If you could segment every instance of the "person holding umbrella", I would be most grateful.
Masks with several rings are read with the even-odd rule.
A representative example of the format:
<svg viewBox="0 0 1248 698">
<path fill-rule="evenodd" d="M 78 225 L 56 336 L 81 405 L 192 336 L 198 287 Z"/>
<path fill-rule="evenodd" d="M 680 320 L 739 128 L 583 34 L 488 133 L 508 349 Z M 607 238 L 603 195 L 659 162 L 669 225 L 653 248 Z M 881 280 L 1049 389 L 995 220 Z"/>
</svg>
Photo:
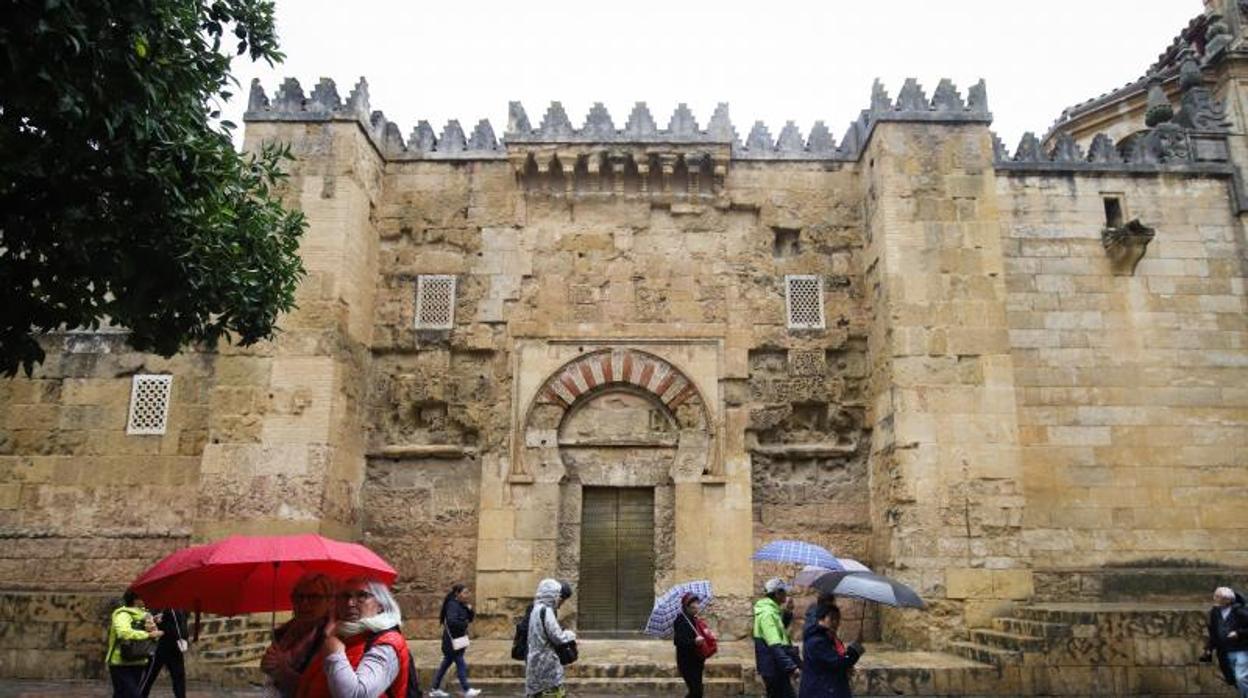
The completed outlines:
<svg viewBox="0 0 1248 698">
<path fill-rule="evenodd" d="M 830 697 L 835 698 L 853 698 L 850 683 L 851 670 L 863 653 L 862 645 L 856 641 L 847 646 L 837 636 L 841 617 L 840 609 L 834 604 L 822 604 L 815 607 L 815 623 L 807 625 L 803 632 L 803 662 L 798 698 Z"/>
<path fill-rule="evenodd" d="M 297 689 L 300 676 L 315 656 L 323 641 L 325 627 L 334 604 L 335 584 L 327 575 L 317 572 L 309 572 L 301 576 L 291 592 L 292 618 L 273 632 L 273 641 L 261 660 L 261 669 L 272 681 L 269 694 L 286 698 L 293 698 Z"/>
<path fill-rule="evenodd" d="M 701 606 L 701 600 L 694 592 L 686 592 L 681 599 L 681 613 L 673 620 L 673 640 L 676 650 L 676 659 L 678 670 L 688 689 L 686 698 L 703 698 L 703 677 L 706 659 L 710 656 L 715 640 L 699 617 Z"/>
<path fill-rule="evenodd" d="M 788 585 L 782 578 L 770 578 L 764 585 L 765 596 L 757 601 L 754 606 L 753 639 L 757 671 L 764 681 L 767 698 L 795 698 L 791 679 L 800 677 L 800 670 L 791 653 L 794 649 L 783 620 L 783 607 L 787 600 Z"/>
<path fill-rule="evenodd" d="M 296 695 L 300 698 L 377 698 L 382 695 L 406 696 L 410 673 L 414 671 L 408 646 L 401 632 L 401 614 L 398 604 L 388 587 L 378 581 L 357 577 L 344 583 L 336 596 L 335 615 L 325 628 L 321 651 L 301 676 Z"/>
</svg>

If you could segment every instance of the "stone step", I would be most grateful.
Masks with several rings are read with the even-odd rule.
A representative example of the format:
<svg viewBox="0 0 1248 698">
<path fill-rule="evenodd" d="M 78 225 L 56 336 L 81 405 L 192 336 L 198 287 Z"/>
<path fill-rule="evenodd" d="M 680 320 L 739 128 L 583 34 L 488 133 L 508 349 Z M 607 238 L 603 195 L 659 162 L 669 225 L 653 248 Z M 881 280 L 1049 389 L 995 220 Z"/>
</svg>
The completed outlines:
<svg viewBox="0 0 1248 698">
<path fill-rule="evenodd" d="M 994 630 L 978 629 L 971 629 L 970 634 L 970 643 L 978 645 L 1006 650 L 1013 652 L 1043 651 L 1049 643 L 1048 638 L 1018 634 Z"/>
<path fill-rule="evenodd" d="M 1048 623 L 1072 625 L 1079 624 L 1095 624 L 1097 612 L 1095 609 L 1060 608 L 1041 606 L 1024 606 L 1015 611 L 1016 617 L 1023 619 Z"/>
<path fill-rule="evenodd" d="M 213 648 L 224 647 L 270 641 L 272 637 L 271 631 L 267 628 L 252 628 L 238 628 L 210 634 L 201 633 L 198 645 L 205 648 L 209 647 Z"/>
<path fill-rule="evenodd" d="M 680 678 L 640 678 L 620 679 L 598 678 L 569 678 L 564 682 L 571 695 L 585 695 L 680 696 L 685 694 L 685 685 Z M 524 694 L 524 678 L 484 678 L 480 679 L 473 677 L 471 681 L 472 688 L 482 689 L 484 696 L 520 696 Z M 745 691 L 745 684 L 741 679 L 709 678 L 704 680 L 704 694 L 716 696 L 742 695 Z M 453 677 L 448 677 L 443 689 L 455 696 L 459 695 L 458 686 L 454 684 Z M 427 691 L 429 687 L 421 684 Z"/>
<path fill-rule="evenodd" d="M 992 619 L 994 629 L 1009 633 L 1034 637 L 1055 638 L 1070 637 L 1072 632 L 1070 625 L 1063 623 L 1057 623 L 1009 617 L 1000 617 Z"/>
<path fill-rule="evenodd" d="M 649 678 L 680 679 L 676 664 L 631 663 L 626 664 L 583 663 L 579 662 L 564 668 L 568 678 L 587 679 L 618 679 Z M 519 662 L 508 664 L 475 664 L 469 659 L 469 672 L 474 681 L 478 678 L 501 679 L 524 678 L 524 665 Z M 738 664 L 712 662 L 706 665 L 704 676 L 708 678 L 741 680 L 745 668 Z M 438 666 L 419 662 L 417 666 L 422 677 L 432 677 Z M 453 666 L 447 675 L 453 677 Z"/>
<path fill-rule="evenodd" d="M 948 651 L 960 657 L 985 664 L 999 667 L 1022 663 L 1022 653 L 1001 648 L 982 645 L 973 642 L 959 641 L 948 644 Z"/>
<path fill-rule="evenodd" d="M 220 647 L 199 648 L 198 654 L 206 662 L 234 664 L 260 660 L 270 643 L 265 641 Z"/>
<path fill-rule="evenodd" d="M 261 622 L 250 616 L 212 616 L 201 618 L 200 626 L 200 636 L 201 640 L 206 636 L 253 628 L 268 630 L 271 626 L 267 620 Z M 192 631 L 194 630 L 194 622 L 193 617 L 188 621 Z"/>
</svg>

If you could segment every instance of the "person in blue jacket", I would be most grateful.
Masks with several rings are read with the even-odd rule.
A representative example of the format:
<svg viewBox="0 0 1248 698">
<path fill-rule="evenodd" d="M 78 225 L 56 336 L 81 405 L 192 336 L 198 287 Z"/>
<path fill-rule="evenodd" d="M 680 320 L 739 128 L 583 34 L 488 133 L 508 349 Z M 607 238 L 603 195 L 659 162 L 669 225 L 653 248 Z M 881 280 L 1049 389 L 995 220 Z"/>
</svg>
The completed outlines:
<svg viewBox="0 0 1248 698">
<path fill-rule="evenodd" d="M 860 642 L 853 642 L 847 646 L 837 636 L 841 615 L 839 608 L 832 604 L 819 606 L 815 612 L 816 623 L 807 626 L 803 633 L 803 661 L 798 698 L 853 698 L 850 683 L 852 669 L 864 652 Z"/>
</svg>

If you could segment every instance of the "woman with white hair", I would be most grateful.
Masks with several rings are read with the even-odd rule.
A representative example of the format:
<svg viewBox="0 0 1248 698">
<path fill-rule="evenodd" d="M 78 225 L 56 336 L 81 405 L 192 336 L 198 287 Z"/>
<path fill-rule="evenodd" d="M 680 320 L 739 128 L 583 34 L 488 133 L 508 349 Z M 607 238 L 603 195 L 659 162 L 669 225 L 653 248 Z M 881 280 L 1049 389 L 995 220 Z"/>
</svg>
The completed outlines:
<svg viewBox="0 0 1248 698">
<path fill-rule="evenodd" d="M 1211 661 L 1215 652 L 1222 673 L 1227 683 L 1236 687 L 1241 698 L 1248 698 L 1248 608 L 1243 597 L 1227 587 L 1220 587 L 1213 592 L 1215 605 L 1210 611 L 1208 622 L 1208 637 L 1205 653 L 1201 656 L 1202 661 Z"/>
<path fill-rule="evenodd" d="M 297 695 L 301 698 L 377 698 L 382 695 L 406 695 L 409 677 L 413 671 L 408 647 L 400 630 L 401 616 L 397 602 L 389 589 L 378 581 L 362 578 L 354 578 L 344 583 L 337 592 L 334 618 L 325 628 L 325 637 L 319 656 L 307 667 L 300 680 Z"/>
</svg>

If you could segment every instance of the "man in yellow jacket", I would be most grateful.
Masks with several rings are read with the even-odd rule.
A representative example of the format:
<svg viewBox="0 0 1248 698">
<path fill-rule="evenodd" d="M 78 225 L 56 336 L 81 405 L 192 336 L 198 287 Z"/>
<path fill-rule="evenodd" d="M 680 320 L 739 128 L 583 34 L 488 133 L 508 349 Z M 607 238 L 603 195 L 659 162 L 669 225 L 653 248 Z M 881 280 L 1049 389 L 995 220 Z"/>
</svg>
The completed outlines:
<svg viewBox="0 0 1248 698">
<path fill-rule="evenodd" d="M 127 657 L 122 646 L 124 642 L 135 641 L 157 640 L 163 633 L 156 628 L 142 601 L 133 590 L 127 590 L 123 597 L 123 604 L 112 612 L 109 625 L 106 660 L 114 691 L 113 698 L 141 698 L 143 674 L 150 657 Z"/>
</svg>

